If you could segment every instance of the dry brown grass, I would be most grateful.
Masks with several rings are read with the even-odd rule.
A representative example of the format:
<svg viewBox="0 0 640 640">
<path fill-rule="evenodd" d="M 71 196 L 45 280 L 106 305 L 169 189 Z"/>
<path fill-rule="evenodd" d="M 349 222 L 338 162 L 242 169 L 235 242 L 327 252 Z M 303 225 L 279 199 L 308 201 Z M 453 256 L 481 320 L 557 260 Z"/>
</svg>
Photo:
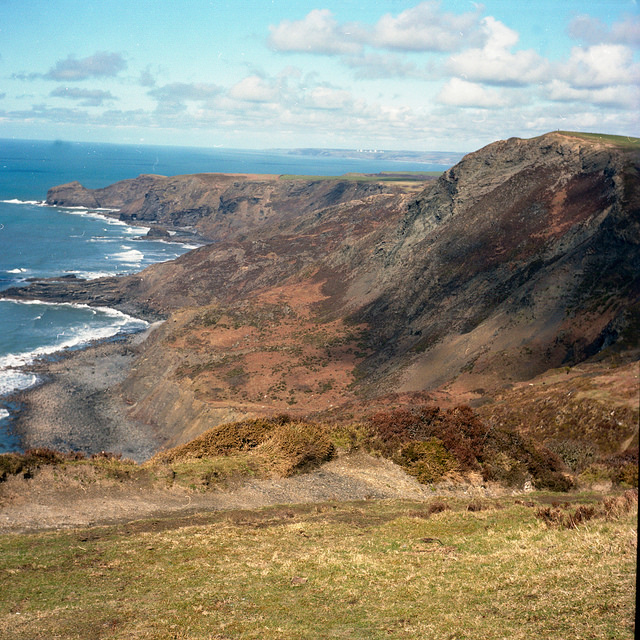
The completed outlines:
<svg viewBox="0 0 640 640">
<path fill-rule="evenodd" d="M 335 637 L 362 640 L 448 638 L 516 639 L 632 640 L 634 632 L 637 533 L 635 509 L 606 518 L 594 518 L 578 528 L 549 527 L 536 516 L 539 497 L 532 495 L 533 507 L 507 500 L 485 502 L 481 511 L 467 510 L 468 500 L 444 499 L 445 509 L 428 514 L 424 503 L 400 502 L 329 503 L 312 507 L 283 507 L 191 522 L 183 518 L 174 525 L 153 522 L 34 535 L 15 535 L 0 537 L 0 576 L 4 584 L 0 601 L 0 637 L 13 640 L 78 639 L 209 639 L 312 640 Z M 594 502 L 581 500 L 573 508 L 586 507 Z"/>
</svg>

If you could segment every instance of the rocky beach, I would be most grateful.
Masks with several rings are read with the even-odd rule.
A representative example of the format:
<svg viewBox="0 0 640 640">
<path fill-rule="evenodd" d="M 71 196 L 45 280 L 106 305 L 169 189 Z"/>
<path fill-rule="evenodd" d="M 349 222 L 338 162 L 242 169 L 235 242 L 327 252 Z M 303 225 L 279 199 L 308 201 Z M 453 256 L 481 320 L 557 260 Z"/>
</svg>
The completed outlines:
<svg viewBox="0 0 640 640">
<path fill-rule="evenodd" d="M 20 407 L 13 419 L 12 429 L 19 436 L 23 449 L 47 447 L 62 451 L 78 451 L 89 454 L 104 450 L 140 462 L 150 458 L 161 444 L 150 426 L 139 423 L 128 417 L 126 405 L 118 393 L 118 384 L 124 380 L 133 361 L 149 334 L 159 323 L 140 333 L 118 337 L 92 345 L 84 349 L 65 352 L 41 360 L 29 366 L 29 371 L 37 374 L 41 381 L 37 386 L 17 393 L 10 399 Z"/>
</svg>

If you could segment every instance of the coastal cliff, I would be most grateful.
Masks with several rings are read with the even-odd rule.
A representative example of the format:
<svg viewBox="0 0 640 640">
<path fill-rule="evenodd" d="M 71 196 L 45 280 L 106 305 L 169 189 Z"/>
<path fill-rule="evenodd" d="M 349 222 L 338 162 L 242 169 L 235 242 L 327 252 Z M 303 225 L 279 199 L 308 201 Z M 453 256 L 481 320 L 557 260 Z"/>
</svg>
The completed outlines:
<svg viewBox="0 0 640 640">
<path fill-rule="evenodd" d="M 278 227 L 307 213 L 377 195 L 396 195 L 400 189 L 392 183 L 372 180 L 324 179 L 285 179 L 276 175 L 196 174 L 171 177 L 144 175 L 99 189 L 86 189 L 78 181 L 51 188 L 48 192 L 46 202 L 51 205 L 92 207 L 118 210 L 120 219 L 127 222 L 151 223 L 170 228 L 190 228 L 212 241 L 246 236 L 258 229 L 266 229 L 275 222 Z"/>
<path fill-rule="evenodd" d="M 553 369 L 616 354 L 637 358 L 640 219 L 639 147 L 619 139 L 554 133 L 529 140 L 509 139 L 470 154 L 436 180 L 422 185 L 349 180 L 278 180 L 273 177 L 202 175 L 167 178 L 149 175 L 91 192 L 74 183 L 50 190 L 49 202 L 119 208 L 122 218 L 176 226 L 189 224 L 214 241 L 169 263 L 157 264 L 134 276 L 87 282 L 41 282 L 8 295 L 67 299 L 119 307 L 168 320 L 151 335 L 119 390 L 132 418 L 154 426 L 169 446 L 187 441 L 209 427 L 232 418 L 286 411 L 294 415 L 332 416 L 345 411 L 353 415 L 394 393 L 446 402 L 487 402 L 510 386 Z"/>
</svg>

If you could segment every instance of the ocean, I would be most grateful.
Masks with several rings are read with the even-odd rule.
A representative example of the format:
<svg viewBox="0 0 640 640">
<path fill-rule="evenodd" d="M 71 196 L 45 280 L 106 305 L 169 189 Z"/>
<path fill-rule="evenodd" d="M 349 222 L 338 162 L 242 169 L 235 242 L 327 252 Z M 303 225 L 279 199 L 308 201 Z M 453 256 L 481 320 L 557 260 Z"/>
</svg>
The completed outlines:
<svg viewBox="0 0 640 640">
<path fill-rule="evenodd" d="M 16 302 L 2 299 L 2 291 L 10 287 L 27 285 L 29 278 L 68 275 L 89 279 L 110 275 L 123 275 L 139 271 L 152 263 L 174 259 L 194 246 L 142 238 L 148 229 L 125 224 L 94 209 L 51 207 L 43 204 L 49 187 L 77 180 L 89 188 L 97 188 L 146 173 L 169 175 L 209 172 L 322 175 L 340 175 L 351 172 L 410 171 L 445 170 L 449 166 L 384 160 L 295 155 L 261 151 L 80 143 L 0 139 L 0 453 L 21 450 L 19 440 L 11 431 L 11 414 L 18 408 L 7 400 L 10 393 L 38 384 L 38 376 L 29 372 L 28 365 L 36 359 L 69 349 L 81 348 L 91 341 L 143 330 L 147 323 L 113 309 L 41 302 Z"/>
</svg>

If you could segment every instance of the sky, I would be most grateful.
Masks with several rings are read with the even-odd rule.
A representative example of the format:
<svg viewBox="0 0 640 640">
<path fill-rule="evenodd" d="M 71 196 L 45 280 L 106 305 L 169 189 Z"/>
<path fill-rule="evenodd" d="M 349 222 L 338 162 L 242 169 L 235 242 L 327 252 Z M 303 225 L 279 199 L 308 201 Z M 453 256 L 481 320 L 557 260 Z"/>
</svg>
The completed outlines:
<svg viewBox="0 0 640 640">
<path fill-rule="evenodd" d="M 431 151 L 471 151 L 491 142 L 513 136 L 528 138 L 556 129 L 636 136 L 640 135 L 640 19 L 637 0 L 438 0 L 227 0 L 0 0 L 0 138 L 13 138 L 260 149 L 305 147 Z"/>
</svg>

